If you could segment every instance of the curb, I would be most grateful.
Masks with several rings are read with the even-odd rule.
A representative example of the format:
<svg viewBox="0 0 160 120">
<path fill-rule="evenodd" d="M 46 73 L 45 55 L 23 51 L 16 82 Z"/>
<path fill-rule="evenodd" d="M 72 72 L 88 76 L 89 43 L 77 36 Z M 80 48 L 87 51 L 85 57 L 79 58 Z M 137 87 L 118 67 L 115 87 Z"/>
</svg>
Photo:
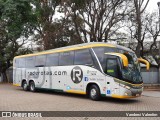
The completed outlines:
<svg viewBox="0 0 160 120">
<path fill-rule="evenodd" d="M 144 84 L 144 90 L 156 90 L 160 91 L 160 84 Z"/>
</svg>

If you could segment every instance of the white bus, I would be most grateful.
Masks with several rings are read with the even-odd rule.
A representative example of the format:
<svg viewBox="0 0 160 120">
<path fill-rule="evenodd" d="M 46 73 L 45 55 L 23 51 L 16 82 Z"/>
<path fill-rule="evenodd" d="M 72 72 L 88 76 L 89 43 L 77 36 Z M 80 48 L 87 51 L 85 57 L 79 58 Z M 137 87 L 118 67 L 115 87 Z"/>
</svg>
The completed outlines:
<svg viewBox="0 0 160 120">
<path fill-rule="evenodd" d="M 93 100 L 99 100 L 101 96 L 107 97 L 122 98 L 129 98 L 141 96 L 143 89 L 143 83 L 141 75 L 140 70 L 139 62 L 142 62 L 146 64 L 147 69 L 149 69 L 149 64 L 146 60 L 142 59 L 143 58 L 138 59 L 133 51 L 125 47 L 104 43 L 100 43 L 87 43 L 54 49 L 36 53 L 18 56 L 15 57 L 13 63 L 13 85 L 17 86 L 21 86 L 25 91 L 29 90 L 33 92 L 41 88 L 70 93 L 84 94 L 89 96 Z"/>
</svg>

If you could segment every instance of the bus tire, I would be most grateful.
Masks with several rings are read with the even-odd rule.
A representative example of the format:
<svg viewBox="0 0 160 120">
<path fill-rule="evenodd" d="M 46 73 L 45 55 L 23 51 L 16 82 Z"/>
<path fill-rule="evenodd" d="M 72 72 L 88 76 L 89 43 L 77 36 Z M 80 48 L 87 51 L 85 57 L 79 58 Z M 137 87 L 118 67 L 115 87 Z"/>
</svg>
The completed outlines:
<svg viewBox="0 0 160 120">
<path fill-rule="evenodd" d="M 28 86 L 26 81 L 23 81 L 22 83 L 22 87 L 24 91 L 28 91 Z"/>
<path fill-rule="evenodd" d="M 101 96 L 100 95 L 100 91 L 98 86 L 96 85 L 91 85 L 89 92 L 89 96 L 91 100 L 97 101 L 100 100 Z"/>
<path fill-rule="evenodd" d="M 36 90 L 34 81 L 31 81 L 29 84 L 29 88 L 31 92 L 35 92 Z"/>
</svg>

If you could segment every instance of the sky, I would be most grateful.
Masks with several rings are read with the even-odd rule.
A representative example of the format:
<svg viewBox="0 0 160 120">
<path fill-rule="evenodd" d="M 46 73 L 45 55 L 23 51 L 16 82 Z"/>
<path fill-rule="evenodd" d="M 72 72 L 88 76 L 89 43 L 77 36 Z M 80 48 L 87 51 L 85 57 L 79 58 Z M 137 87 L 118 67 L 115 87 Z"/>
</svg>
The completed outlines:
<svg viewBox="0 0 160 120">
<path fill-rule="evenodd" d="M 152 12 L 158 10 L 158 7 L 157 2 L 160 2 L 160 0 L 150 0 L 146 9 L 147 11 Z"/>
</svg>

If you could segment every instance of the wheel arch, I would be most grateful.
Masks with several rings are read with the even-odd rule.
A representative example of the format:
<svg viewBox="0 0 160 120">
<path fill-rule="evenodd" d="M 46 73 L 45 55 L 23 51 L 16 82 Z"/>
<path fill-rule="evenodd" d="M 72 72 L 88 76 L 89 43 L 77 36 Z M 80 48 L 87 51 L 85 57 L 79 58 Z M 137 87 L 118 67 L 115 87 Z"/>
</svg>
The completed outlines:
<svg viewBox="0 0 160 120">
<path fill-rule="evenodd" d="M 22 79 L 21 84 L 21 88 L 23 84 L 26 80 L 27 83 L 27 80 L 26 79 Z"/>
<path fill-rule="evenodd" d="M 29 84 L 32 82 L 36 83 L 35 82 L 32 78 L 31 80 L 28 81 L 28 85 Z"/>
<path fill-rule="evenodd" d="M 87 84 L 86 89 L 86 94 L 89 95 L 89 91 L 91 86 L 94 85 L 96 85 L 99 89 L 101 94 L 101 92 L 100 85 L 98 83 L 94 82 L 91 82 Z"/>
</svg>

